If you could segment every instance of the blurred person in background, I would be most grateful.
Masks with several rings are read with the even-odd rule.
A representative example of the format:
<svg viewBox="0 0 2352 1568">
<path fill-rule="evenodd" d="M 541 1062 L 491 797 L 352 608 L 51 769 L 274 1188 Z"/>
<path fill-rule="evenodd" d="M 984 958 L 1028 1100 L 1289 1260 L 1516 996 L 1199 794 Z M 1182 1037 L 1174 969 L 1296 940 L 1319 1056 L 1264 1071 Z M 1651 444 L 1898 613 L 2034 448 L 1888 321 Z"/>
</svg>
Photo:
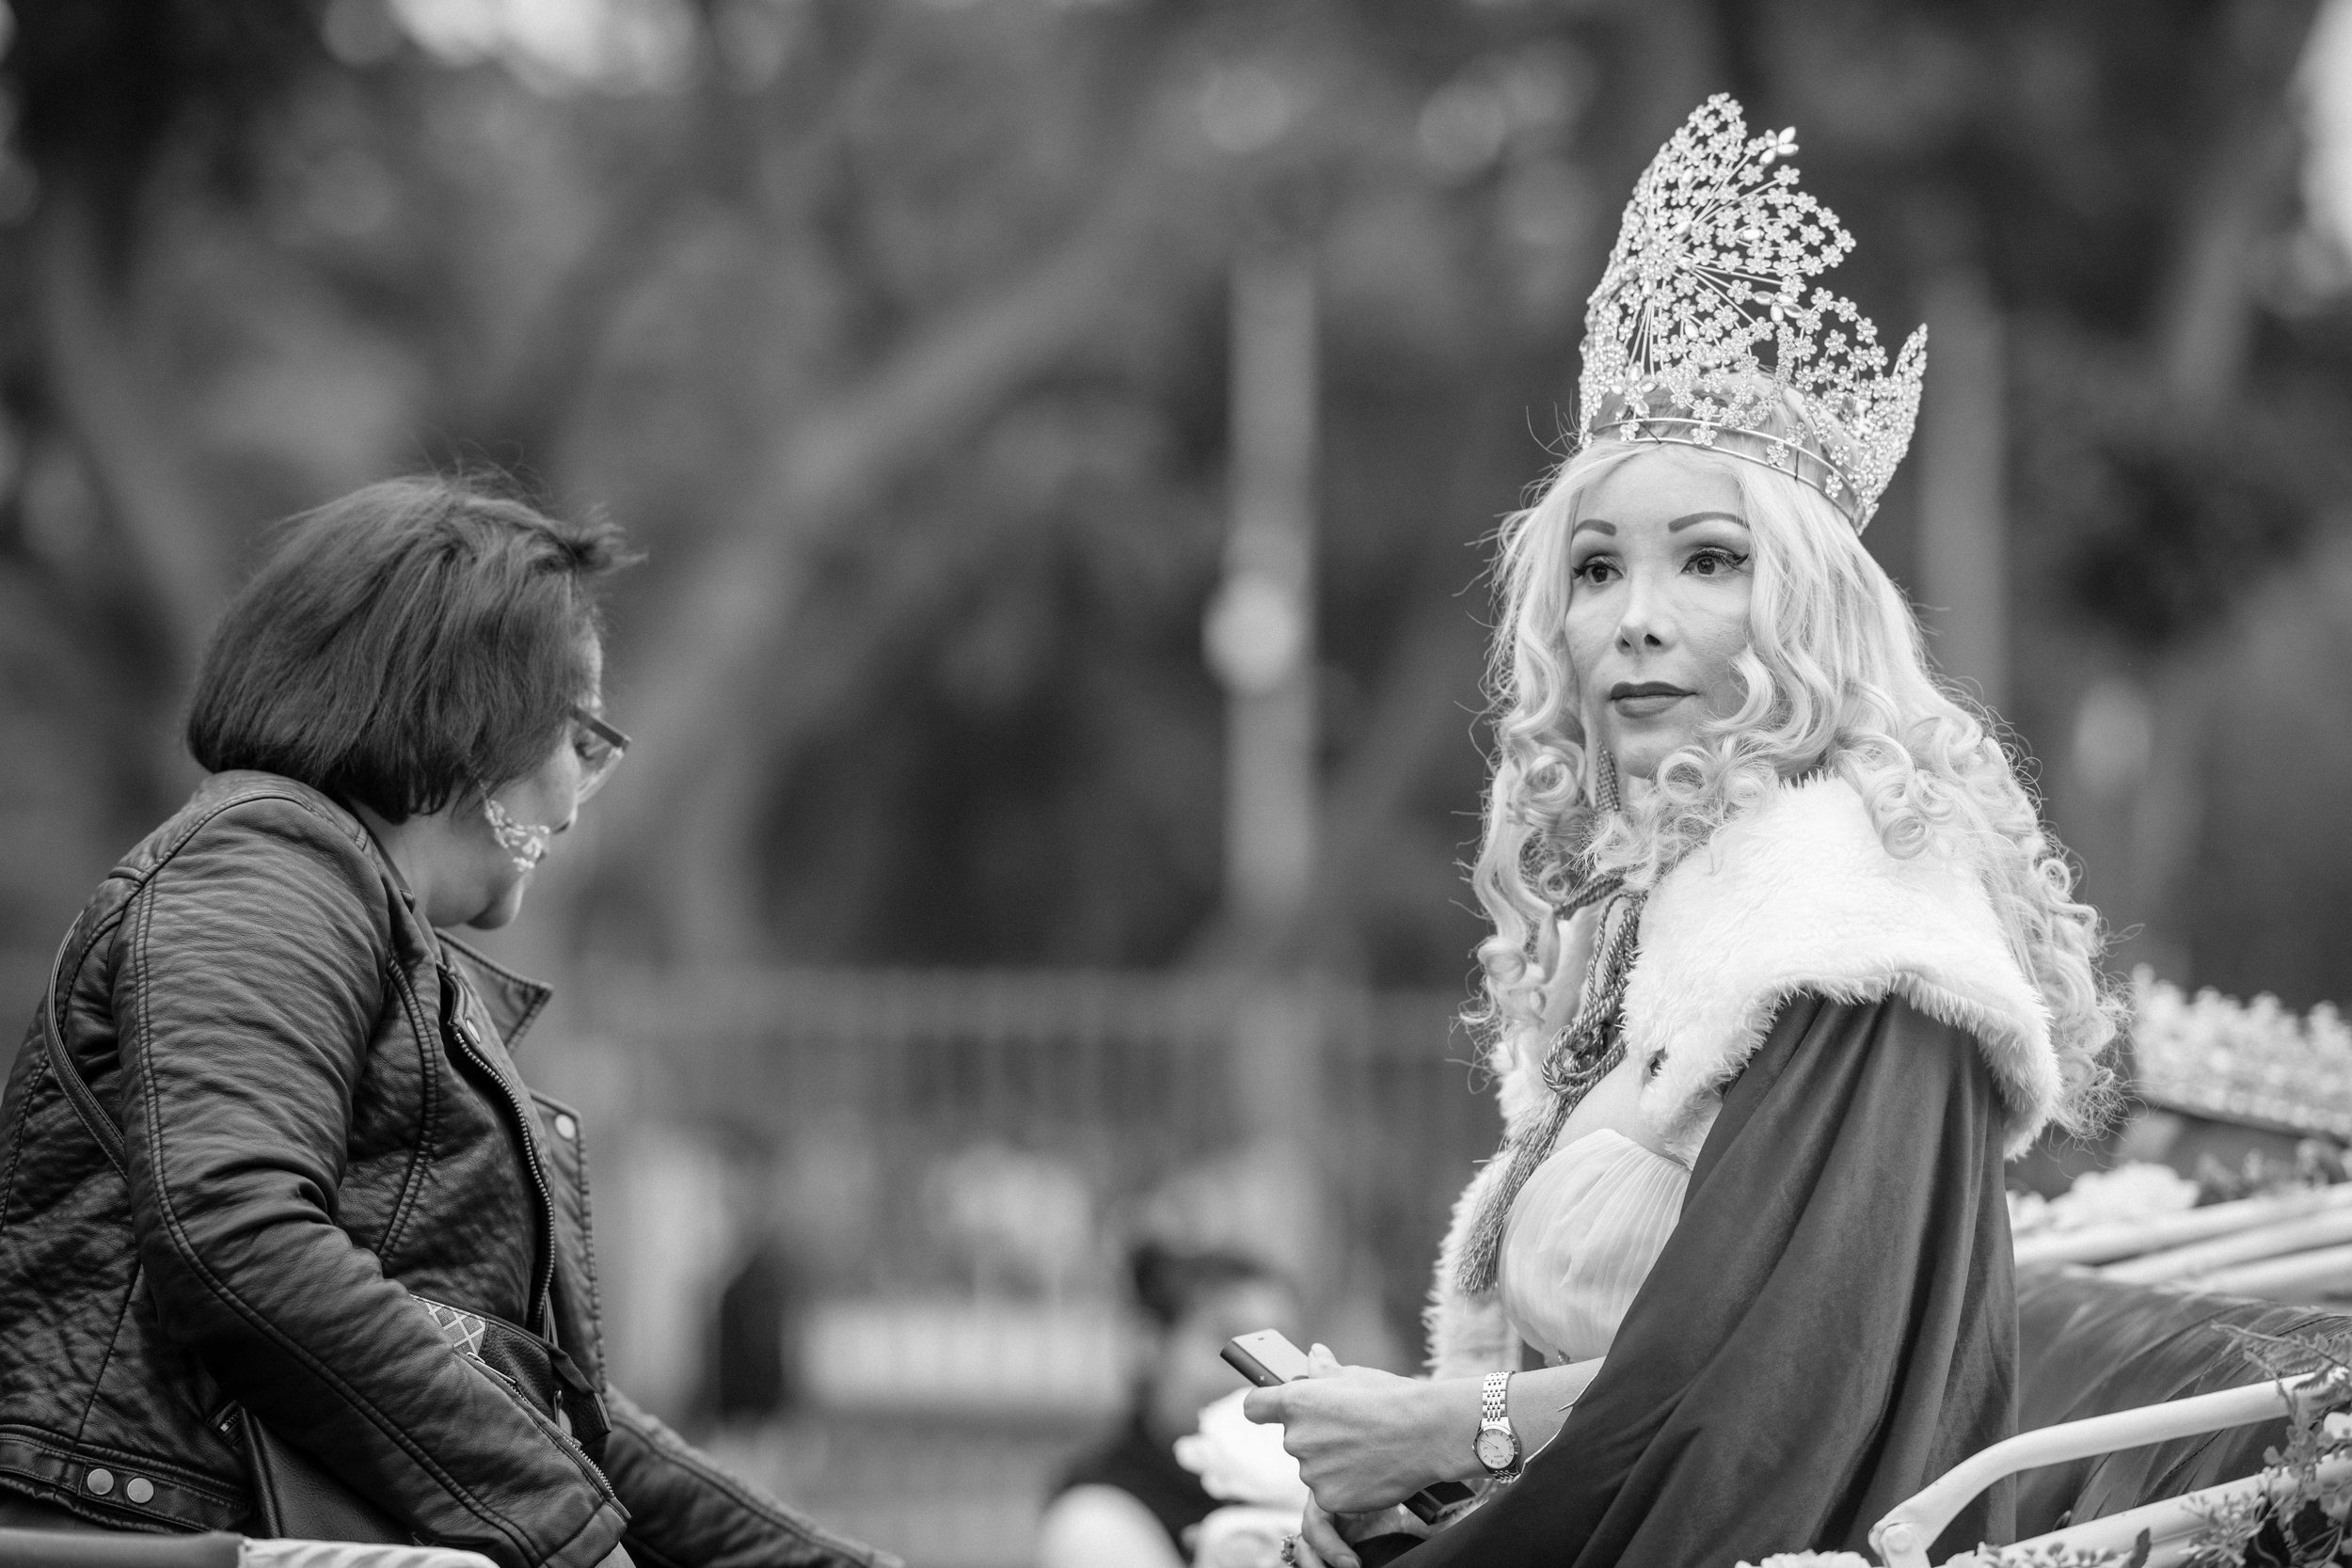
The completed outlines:
<svg viewBox="0 0 2352 1568">
<path fill-rule="evenodd" d="M 1872 1524 L 1953 1465 L 2012 1431 L 2018 1346 L 2002 1162 L 2049 1124 L 2089 1126 L 2104 1101 L 2114 1005 L 2098 978 L 2099 926 L 1988 719 L 1933 674 L 1910 605 L 1860 536 L 1910 438 L 1923 359 L 1916 338 L 1889 369 L 1853 308 L 1803 283 L 1851 245 L 1834 217 L 1793 188 L 1794 132 L 1748 136 L 1735 103 L 1704 104 L 1642 178 L 1587 320 L 1580 447 L 1500 542 L 1495 763 L 1473 885 L 1494 929 L 1482 948 L 1488 1038 L 1507 1137 L 1463 1195 L 1436 1271 L 1429 1381 L 1322 1362 L 1317 1376 L 1248 1396 L 1252 1418 L 1279 1421 L 1316 1498 L 1287 1559 L 1351 1568 L 1358 1538 L 1404 1523 L 1392 1505 L 1435 1481 L 1478 1481 L 1486 1500 L 1398 1560 L 1415 1566 L 1688 1568 L 1814 1549 L 1865 1550 Z M 1930 1556 L 2010 1538 L 2013 1494 L 1998 1487 L 1964 1509 Z"/>
<path fill-rule="evenodd" d="M 806 1395 L 801 1358 L 811 1279 L 778 1214 L 778 1164 L 771 1140 L 759 1129 L 730 1122 L 714 1127 L 711 1136 L 723 1154 L 724 1207 L 732 1241 L 709 1312 L 707 1338 L 697 1403 L 700 1414 L 721 1427 L 755 1430 L 794 1414 Z"/>
<path fill-rule="evenodd" d="M 603 719 L 598 582 L 625 558 L 614 528 L 564 522 L 465 483 L 419 479 L 373 484 L 287 525 L 209 641 L 186 724 L 189 749 L 210 773 L 186 806 L 120 859 L 71 928 L 7 1087 L 8 1175 L 0 1193 L 0 1525 L 146 1531 L 266 1530 L 257 1454 L 288 1451 L 381 1516 L 386 1535 L 473 1549 L 507 1568 L 646 1561 L 706 1568 L 881 1562 L 721 1472 L 603 1381 L 582 1132 L 576 1115 L 527 1087 L 509 1054 L 549 995 L 449 934 L 515 921 L 540 861 L 619 762 L 627 740 Z"/>
<path fill-rule="evenodd" d="M 1196 1430 L 1200 1409 L 1240 1386 L 1239 1375 L 1219 1356 L 1225 1342 L 1239 1334 L 1271 1327 L 1295 1336 L 1300 1309 L 1293 1288 L 1263 1261 L 1231 1250 L 1185 1250 L 1146 1242 L 1130 1253 L 1130 1272 L 1141 1326 L 1142 1356 L 1130 1409 L 1118 1434 L 1073 1464 L 1045 1511 L 1039 1532 L 1037 1568 L 1179 1568 L 1190 1559 L 1184 1534 L 1220 1505 L 1172 1455 L 1175 1440 Z"/>
</svg>

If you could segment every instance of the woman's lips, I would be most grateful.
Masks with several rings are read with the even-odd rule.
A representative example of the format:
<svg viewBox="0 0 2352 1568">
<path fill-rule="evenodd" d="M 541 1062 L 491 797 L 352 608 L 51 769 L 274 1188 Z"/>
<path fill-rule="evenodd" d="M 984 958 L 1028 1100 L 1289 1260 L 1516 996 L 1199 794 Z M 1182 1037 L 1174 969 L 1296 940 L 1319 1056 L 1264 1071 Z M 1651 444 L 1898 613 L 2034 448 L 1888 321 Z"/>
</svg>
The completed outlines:
<svg viewBox="0 0 2352 1568">
<path fill-rule="evenodd" d="M 1620 683 L 1612 688 L 1609 700 L 1615 711 L 1626 718 L 1644 719 L 1658 716 L 1694 693 L 1687 689 L 1661 683 Z"/>
</svg>

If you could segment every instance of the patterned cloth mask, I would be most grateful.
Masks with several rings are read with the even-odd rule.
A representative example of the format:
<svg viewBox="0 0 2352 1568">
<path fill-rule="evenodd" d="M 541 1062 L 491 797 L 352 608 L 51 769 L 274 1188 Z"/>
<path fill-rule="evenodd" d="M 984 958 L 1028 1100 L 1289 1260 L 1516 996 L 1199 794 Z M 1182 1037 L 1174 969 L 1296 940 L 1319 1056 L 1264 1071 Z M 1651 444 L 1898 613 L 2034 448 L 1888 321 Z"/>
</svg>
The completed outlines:
<svg viewBox="0 0 2352 1568">
<path fill-rule="evenodd" d="M 518 872 L 528 873 L 535 868 L 547 852 L 555 830 L 548 826 L 522 823 L 515 818 L 494 798 L 485 797 L 484 813 L 494 836 Z"/>
</svg>

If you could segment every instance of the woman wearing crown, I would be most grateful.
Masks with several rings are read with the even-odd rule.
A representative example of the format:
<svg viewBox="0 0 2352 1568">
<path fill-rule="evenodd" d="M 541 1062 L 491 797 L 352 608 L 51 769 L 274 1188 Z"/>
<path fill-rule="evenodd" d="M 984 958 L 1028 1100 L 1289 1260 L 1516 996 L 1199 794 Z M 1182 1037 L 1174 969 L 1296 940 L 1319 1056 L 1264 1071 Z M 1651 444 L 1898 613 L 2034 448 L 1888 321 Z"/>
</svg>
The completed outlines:
<svg viewBox="0 0 2352 1568">
<path fill-rule="evenodd" d="M 1908 442 L 1919 395 L 1923 333 L 1891 369 L 1851 304 L 1804 283 L 1851 248 L 1834 216 L 1795 187 L 1793 133 L 1748 138 L 1736 103 L 1719 96 L 1696 111 L 1641 179 L 1587 320 L 1579 449 L 1502 535 L 1495 676 L 1497 753 L 1474 887 L 1495 929 L 1482 948 L 1488 1052 L 1505 1116 L 1505 1145 L 1464 1192 L 1437 1267 L 1427 1381 L 1345 1368 L 1249 1397 L 1253 1418 L 1279 1421 L 1317 1500 L 1288 1559 L 1350 1568 L 1368 1515 L 1442 1480 L 1486 1482 L 1486 1500 L 1408 1554 L 1407 1563 L 1696 1565 L 1864 1545 L 1872 1523 L 1947 1467 L 2012 1430 L 2016 1331 L 2002 1164 L 2049 1124 L 2091 1118 L 2114 1022 L 2096 973 L 2098 925 L 1987 721 L 1931 674 L 1911 609 L 1859 537 Z M 2008 1538 L 2009 1496 L 1998 1488 L 1949 1531 L 1944 1551 Z"/>
</svg>

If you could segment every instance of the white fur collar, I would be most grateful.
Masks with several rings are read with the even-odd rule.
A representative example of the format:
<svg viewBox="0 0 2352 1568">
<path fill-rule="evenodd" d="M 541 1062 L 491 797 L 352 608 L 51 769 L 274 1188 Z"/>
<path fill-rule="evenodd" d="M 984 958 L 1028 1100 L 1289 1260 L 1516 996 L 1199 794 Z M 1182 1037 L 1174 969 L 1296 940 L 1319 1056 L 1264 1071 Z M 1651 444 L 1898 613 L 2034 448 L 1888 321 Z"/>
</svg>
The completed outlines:
<svg viewBox="0 0 2352 1568">
<path fill-rule="evenodd" d="M 1989 896 L 1972 870 L 1936 848 L 1901 860 L 1885 850 L 1858 792 L 1836 777 L 1787 786 L 1722 829 L 1711 843 L 1661 879 L 1644 908 L 1640 950 L 1624 996 L 1628 1053 L 1657 1066 L 1643 1092 L 1640 1110 L 1670 1152 L 1687 1164 L 1695 1159 L 1726 1086 L 1744 1067 L 1786 1001 L 1808 991 L 1836 1001 L 1872 1001 L 1894 995 L 1975 1037 L 2006 1102 L 2011 1155 L 2023 1150 L 2049 1119 L 2063 1092 L 2045 1005 L 2010 953 Z M 1465 1192 L 1441 1257 L 1430 1319 L 1432 1365 L 1443 1375 L 1476 1370 L 1511 1348 L 1497 1303 L 1461 1301 L 1453 1285 L 1456 1261 L 1484 1182 L 1498 1174 L 1497 1160 Z M 1544 1101 L 1536 1062 L 1498 1062 L 1505 1121 L 1516 1131 Z"/>
<path fill-rule="evenodd" d="M 1836 1001 L 1872 1001 L 1894 995 L 1975 1037 L 2010 1111 L 2010 1153 L 2021 1153 L 2050 1117 L 2063 1093 L 2046 1005 L 2012 956 L 1987 893 L 1972 869 L 1935 847 L 1902 860 L 1885 850 L 1857 791 L 1835 777 L 1782 789 L 1764 805 L 1724 826 L 1714 842 L 1662 879 L 1644 910 L 1641 952 L 1627 985 L 1625 1014 L 1629 1054 L 1658 1064 L 1642 1095 L 1643 1117 L 1687 1160 L 1693 1158 L 1721 1090 L 1744 1066 L 1784 1002 L 1807 991 Z"/>
</svg>

